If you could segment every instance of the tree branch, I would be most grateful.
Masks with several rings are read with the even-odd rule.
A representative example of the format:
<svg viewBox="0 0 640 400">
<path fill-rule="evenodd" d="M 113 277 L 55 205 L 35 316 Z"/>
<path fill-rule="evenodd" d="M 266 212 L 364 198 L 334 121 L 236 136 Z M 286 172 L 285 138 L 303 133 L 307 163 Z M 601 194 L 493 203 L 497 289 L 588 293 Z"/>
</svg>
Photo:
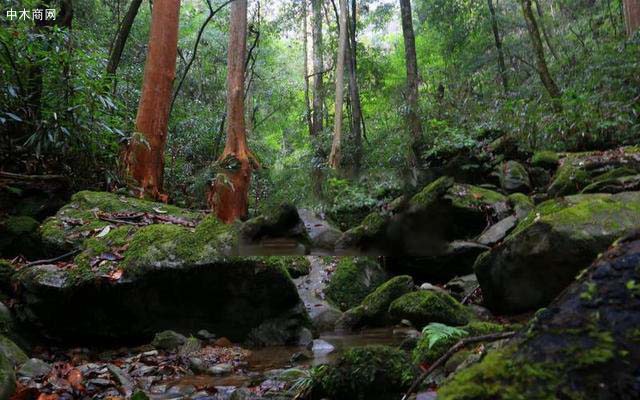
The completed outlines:
<svg viewBox="0 0 640 400">
<path fill-rule="evenodd" d="M 435 370 L 442 365 L 454 354 L 461 348 L 469 344 L 473 343 L 499 340 L 513 337 L 516 332 L 512 331 L 504 332 L 478 336 L 468 338 L 464 338 L 459 341 L 453 346 L 442 356 L 436 361 L 414 381 L 409 389 L 402 398 L 402 400 L 407 400 L 410 396 L 427 377 Z"/>
</svg>

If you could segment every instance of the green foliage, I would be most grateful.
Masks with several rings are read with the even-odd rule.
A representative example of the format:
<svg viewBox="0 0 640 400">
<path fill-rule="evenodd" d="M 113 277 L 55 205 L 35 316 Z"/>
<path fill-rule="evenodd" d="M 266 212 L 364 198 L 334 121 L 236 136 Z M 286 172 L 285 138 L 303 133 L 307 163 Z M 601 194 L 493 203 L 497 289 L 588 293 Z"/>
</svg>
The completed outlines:
<svg viewBox="0 0 640 400">
<path fill-rule="evenodd" d="M 430 349 L 437 343 L 443 340 L 459 338 L 463 337 L 468 335 L 468 332 L 463 329 L 449 326 L 441 323 L 434 323 L 429 324 L 423 328 L 422 333 L 426 338 L 428 348 Z"/>
</svg>

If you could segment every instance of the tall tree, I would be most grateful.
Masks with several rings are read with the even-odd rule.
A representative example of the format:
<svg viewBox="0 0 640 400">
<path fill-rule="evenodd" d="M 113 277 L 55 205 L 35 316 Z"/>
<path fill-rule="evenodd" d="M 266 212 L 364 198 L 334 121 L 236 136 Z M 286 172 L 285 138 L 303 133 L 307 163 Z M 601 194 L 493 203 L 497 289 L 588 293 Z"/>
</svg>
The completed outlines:
<svg viewBox="0 0 640 400">
<path fill-rule="evenodd" d="M 640 27 L 640 0 L 623 0 L 624 13 L 625 19 L 625 25 L 627 30 L 627 34 L 630 38 Z"/>
<path fill-rule="evenodd" d="M 229 38 L 227 66 L 227 120 L 226 145 L 218 161 L 222 171 L 215 178 L 209 196 L 209 204 L 215 212 L 219 219 L 226 223 L 232 223 L 238 219 L 242 219 L 246 217 L 248 209 L 248 194 L 252 170 L 258 166 L 247 145 L 244 105 L 247 41 L 247 0 L 235 0 L 231 5 Z"/>
<path fill-rule="evenodd" d="M 532 10 L 531 0 L 520 0 L 521 5 L 524 17 L 530 37 L 536 61 L 536 69 L 545 88 L 552 99 L 556 100 L 561 97 L 561 92 L 552 77 L 548 69 L 548 66 L 545 58 L 544 49 L 537 22 Z"/>
<path fill-rule="evenodd" d="M 338 51 L 336 59 L 335 90 L 335 105 L 334 128 L 334 132 L 331 151 L 329 158 L 329 164 L 331 168 L 335 169 L 339 168 L 341 160 L 342 142 L 343 103 L 344 97 L 344 74 L 346 49 L 348 40 L 347 36 L 348 30 L 347 26 L 348 20 L 348 15 L 347 0 L 339 0 L 340 13 L 339 18 L 339 36 Z"/>
<path fill-rule="evenodd" d="M 487 2 L 490 13 L 492 28 L 494 36 L 494 40 L 497 52 L 499 70 L 502 83 L 505 94 L 508 92 L 508 79 L 505 65 L 504 54 L 502 46 L 502 42 L 498 25 L 498 19 L 497 21 L 496 11 L 492 0 L 487 0 Z"/>
<path fill-rule="evenodd" d="M 535 5 L 540 23 L 540 28 L 542 35 L 549 50 L 556 61 L 559 61 L 559 58 L 550 40 L 550 38 L 545 27 L 543 10 L 539 0 L 535 0 Z"/>
<path fill-rule="evenodd" d="M 302 0 L 302 13 L 303 25 L 302 29 L 303 51 L 304 62 L 303 62 L 305 109 L 305 115 L 308 127 L 309 134 L 313 136 L 313 124 L 310 99 L 309 53 L 308 48 L 308 7 L 307 0 Z"/>
<path fill-rule="evenodd" d="M 157 199 L 166 200 L 166 195 L 163 194 L 164 152 L 166 140 L 173 81 L 175 76 L 179 22 L 180 0 L 164 0 L 155 2 L 152 12 L 152 16 L 148 50 L 144 72 L 143 83 L 136 120 L 136 134 L 132 139 L 125 154 L 125 165 L 130 176 L 135 182 L 140 196 L 146 196 Z"/>
<path fill-rule="evenodd" d="M 111 49 L 107 66 L 107 72 L 110 74 L 115 74 L 119 64 L 124 48 L 140 6 L 143 0 L 132 0 L 126 13 L 119 27 Z"/>
<path fill-rule="evenodd" d="M 324 98 L 323 79 L 324 67 L 323 56 L 322 13 L 322 0 L 311 0 L 312 6 L 312 33 L 313 55 L 313 85 L 312 94 L 313 98 L 312 131 L 313 136 L 317 136 L 323 131 L 323 110 Z"/>
<path fill-rule="evenodd" d="M 418 100 L 419 78 L 413 25 L 411 4 L 410 0 L 400 0 L 401 16 L 405 53 L 405 58 L 407 78 L 407 102 L 408 110 L 407 121 L 412 143 L 412 154 L 410 156 L 410 164 L 415 167 L 419 145 L 421 140 L 422 130 L 421 122 L 418 113 Z"/>
<path fill-rule="evenodd" d="M 358 173 L 361 165 L 362 151 L 363 119 L 357 75 L 357 37 L 356 33 L 357 23 L 357 17 L 356 0 L 351 0 L 351 4 L 350 23 L 348 24 L 349 38 L 346 55 L 346 60 L 349 76 L 349 93 L 351 109 L 351 134 L 353 141 L 353 162 L 352 164 L 353 172 Z"/>
</svg>

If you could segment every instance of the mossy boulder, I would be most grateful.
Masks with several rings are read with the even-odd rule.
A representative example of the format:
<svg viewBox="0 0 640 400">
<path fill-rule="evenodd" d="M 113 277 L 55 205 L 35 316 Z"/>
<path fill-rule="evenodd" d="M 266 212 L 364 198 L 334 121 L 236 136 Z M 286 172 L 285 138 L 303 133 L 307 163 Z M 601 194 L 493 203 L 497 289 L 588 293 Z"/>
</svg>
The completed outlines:
<svg viewBox="0 0 640 400">
<path fill-rule="evenodd" d="M 327 366 L 325 370 L 320 373 L 313 388 L 313 393 L 317 398 L 328 397 L 334 399 L 351 399 L 356 400 L 375 399 L 384 400 L 401 397 L 402 393 L 407 390 L 417 375 L 417 370 L 412 367 L 409 357 L 404 351 L 386 346 L 365 346 L 348 349 L 334 365 Z"/>
<path fill-rule="evenodd" d="M 345 312 L 337 323 L 337 327 L 345 329 L 356 329 L 365 326 L 383 326 L 392 322 L 391 318 L 388 311 L 392 302 L 403 295 L 410 292 L 414 289 L 414 284 L 413 279 L 409 276 L 404 275 L 395 277 L 382 284 L 371 293 L 365 297 L 361 304 Z"/>
<path fill-rule="evenodd" d="M 147 213 L 151 216 L 156 215 L 162 216 L 169 215 L 196 222 L 203 218 L 201 214 L 173 206 L 115 194 L 103 192 L 82 191 L 73 195 L 70 202 L 59 210 L 56 215 L 46 219 L 40 228 L 42 239 L 49 252 L 54 254 L 61 253 L 80 248 L 85 239 L 113 223 L 97 218 L 98 213 L 122 213 L 122 215 L 130 215 L 136 213 Z"/>
<path fill-rule="evenodd" d="M 311 269 L 311 264 L 308 258 L 301 256 L 270 256 L 269 259 L 270 261 L 278 264 L 282 267 L 288 271 L 289 275 L 293 278 L 297 278 L 308 275 Z"/>
<path fill-rule="evenodd" d="M 420 337 L 416 346 L 413 350 L 412 359 L 415 364 L 432 364 L 443 355 L 463 337 L 471 337 L 506 331 L 510 329 L 510 326 L 486 322 L 481 322 L 475 321 L 458 328 L 463 331 L 462 336 L 447 336 L 430 344 L 430 338 L 424 334 Z"/>
<path fill-rule="evenodd" d="M 632 175 L 640 173 L 640 146 L 631 146 L 600 152 L 569 153 L 561 160 L 561 164 L 547 190 L 550 196 L 556 197 L 575 194 L 580 192 L 592 183 L 599 180 L 604 180 L 615 178 L 615 175 L 607 175 L 620 168 L 625 168 L 625 175 Z"/>
<path fill-rule="evenodd" d="M 419 290 L 419 291 L 408 293 L 400 297 L 392 302 L 389 308 L 389 312 L 392 318 L 397 321 L 404 319 L 409 320 L 415 327 L 419 329 L 432 322 L 436 322 L 454 326 L 466 324 L 472 318 L 472 313 L 451 296 L 445 293 L 437 291 Z"/>
<path fill-rule="evenodd" d="M 283 330 L 291 335 L 285 338 L 287 342 L 295 342 L 297 329 L 310 324 L 290 276 L 281 259 L 270 257 L 242 257 L 237 255 L 238 241 L 237 226 L 223 224 L 213 217 L 203 218 L 196 213 L 161 204 L 104 193 L 81 192 L 73 196 L 71 203 L 43 225 L 43 234 L 51 245 L 59 249 L 74 248 L 80 251 L 71 265 L 63 269 L 53 265 L 42 265 L 22 269 L 12 277 L 22 296 L 17 316 L 54 340 L 89 342 L 93 340 L 149 340 L 154 333 L 169 329 L 184 333 L 192 333 L 204 329 L 237 341 L 245 340 L 252 331 L 265 323 L 289 315 Z M 98 212 L 109 213 L 112 220 L 142 213 L 140 222 L 153 222 L 146 226 L 118 223 L 97 218 Z"/>
<path fill-rule="evenodd" d="M 23 255 L 29 258 L 38 257 L 42 255 L 40 238 L 38 232 L 39 222 L 33 218 L 28 216 L 10 216 L 0 221 L 0 256 L 8 258 Z"/>
<path fill-rule="evenodd" d="M 555 152 L 551 151 L 540 151 L 533 154 L 532 158 L 530 163 L 532 167 L 544 168 L 545 169 L 555 169 L 558 165 L 560 159 L 559 155 Z"/>
<path fill-rule="evenodd" d="M 311 242 L 306 228 L 295 206 L 288 204 L 282 204 L 274 210 L 253 218 L 243 223 L 240 229 L 240 238 L 243 243 L 252 244 L 257 244 L 274 239 L 288 239 L 296 242 L 305 247 L 310 246 Z"/>
<path fill-rule="evenodd" d="M 12 366 L 17 367 L 21 365 L 27 361 L 28 357 L 22 349 L 15 343 L 10 339 L 3 335 L 0 335 L 0 353 L 10 362 Z"/>
<path fill-rule="evenodd" d="M 331 276 L 328 284 L 325 290 L 325 294 L 328 300 L 337 307 L 344 311 L 358 305 L 368 294 L 372 292 L 387 279 L 387 274 L 376 259 L 372 257 L 340 257 L 335 271 Z"/>
<path fill-rule="evenodd" d="M 392 212 L 376 212 L 367 216 L 361 225 L 344 233 L 337 247 L 346 249 L 351 248 L 391 255 L 438 256 L 447 251 L 447 243 L 456 240 L 471 239 L 481 233 L 487 225 L 487 221 L 497 221 L 508 215 L 510 211 L 507 205 L 507 197 L 494 191 L 476 186 L 456 183 L 450 177 L 442 177 L 428 185 L 405 203 L 403 207 L 399 207 Z"/>
<path fill-rule="evenodd" d="M 506 161 L 498 167 L 498 174 L 502 190 L 508 193 L 521 192 L 526 193 L 531 190 L 531 183 L 529 175 L 525 167 L 517 161 Z"/>
<path fill-rule="evenodd" d="M 502 349 L 489 353 L 481 362 L 459 372 L 438 390 L 438 399 L 451 400 L 552 399 L 640 399 L 640 386 L 636 385 L 640 361 L 640 294 L 637 284 L 640 280 L 640 236 L 635 235 L 618 243 L 594 263 L 565 291 L 548 308 L 541 310 L 529 324 Z"/>
<path fill-rule="evenodd" d="M 625 176 L 603 179 L 599 179 L 585 187 L 582 191 L 583 194 L 594 193 L 618 193 L 626 191 L 640 191 L 640 174 L 636 174 L 634 175 Z"/>
<path fill-rule="evenodd" d="M 531 212 L 501 244 L 479 257 L 474 268 L 478 277 L 486 304 L 492 309 L 501 312 L 522 312 L 544 306 L 572 281 L 578 272 L 616 239 L 627 234 L 640 226 L 640 192 L 627 192 L 613 195 L 606 194 L 576 195 L 544 202 Z"/>
</svg>

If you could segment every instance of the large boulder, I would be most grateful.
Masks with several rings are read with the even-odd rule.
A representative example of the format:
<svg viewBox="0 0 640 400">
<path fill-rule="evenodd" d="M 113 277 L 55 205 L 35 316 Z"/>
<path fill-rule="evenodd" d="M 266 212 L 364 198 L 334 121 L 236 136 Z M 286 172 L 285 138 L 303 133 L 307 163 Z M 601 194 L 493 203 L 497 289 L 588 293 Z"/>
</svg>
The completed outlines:
<svg viewBox="0 0 640 400">
<path fill-rule="evenodd" d="M 502 312 L 518 312 L 532 310 L 545 305 L 572 281 L 577 273 L 615 240 L 640 227 L 640 192 L 626 192 L 613 195 L 606 194 L 576 195 L 544 202 L 531 212 L 503 242 L 478 258 L 475 268 L 486 304 L 492 309 Z"/>
<path fill-rule="evenodd" d="M 276 209 L 248 220 L 240 227 L 240 234 L 241 246 L 248 248 L 257 245 L 259 250 L 261 245 L 271 247 L 279 247 L 288 254 L 292 254 L 301 252 L 303 254 L 307 252 L 306 248 L 310 246 L 311 242 L 304 223 L 300 217 L 298 211 L 295 206 L 288 204 L 282 204 Z M 274 246 L 279 241 L 281 246 Z"/>
<path fill-rule="evenodd" d="M 9 400 L 14 393 L 16 387 L 14 369 L 12 365 L 8 359 L 0 352 L 0 400 Z"/>
<path fill-rule="evenodd" d="M 389 280 L 380 286 L 363 300 L 361 304 L 345 312 L 336 325 L 340 329 L 353 330 L 365 326 L 383 326 L 392 322 L 392 318 L 389 314 L 389 308 L 392 302 L 407 293 L 411 292 L 414 288 L 414 284 L 413 279 L 409 276 L 398 276 Z"/>
<path fill-rule="evenodd" d="M 539 312 L 529 325 L 503 348 L 489 353 L 480 363 L 463 370 L 438 390 L 438 399 L 453 400 L 550 399 L 554 398 L 615 400 L 640 398 L 640 386 L 638 382 L 638 366 L 640 362 L 640 290 L 640 235 L 635 235 L 618 243 L 602 256 L 547 308 Z"/>
<path fill-rule="evenodd" d="M 611 174 L 613 170 L 624 168 L 624 176 L 640 174 L 640 146 L 631 146 L 600 152 L 569 153 L 561 160 L 561 164 L 548 188 L 548 194 L 554 197 L 569 195 L 578 193 L 594 182 L 605 180 L 621 176 L 617 173 Z"/>
<path fill-rule="evenodd" d="M 324 291 L 328 300 L 340 309 L 344 311 L 356 306 L 370 293 L 387 280 L 387 274 L 376 259 L 372 257 L 341 257 L 338 262 L 336 269 L 331 276 L 328 284 Z"/>
<path fill-rule="evenodd" d="M 449 248 L 448 241 L 472 239 L 481 233 L 491 221 L 497 221 L 507 216 L 511 212 L 506 197 L 499 193 L 472 185 L 455 183 L 450 177 L 442 177 L 428 185 L 421 191 L 392 212 L 375 212 L 366 217 L 361 225 L 344 233 L 336 247 L 348 249 L 354 247 L 363 251 L 371 251 L 389 255 L 438 256 L 447 252 Z"/>
<path fill-rule="evenodd" d="M 531 183 L 528 172 L 523 165 L 516 161 L 508 161 L 499 166 L 498 170 L 498 174 L 502 190 L 508 193 L 519 192 L 529 192 L 531 189 Z"/>
<path fill-rule="evenodd" d="M 283 332 L 280 341 L 294 343 L 299 330 L 310 323 L 284 263 L 273 257 L 241 257 L 236 255 L 238 239 L 236 227 L 223 224 L 213 217 L 204 218 L 191 212 L 160 204 L 103 193 L 80 192 L 55 216 L 46 221 L 42 228 L 43 236 L 52 248 L 63 249 L 74 248 L 80 252 L 70 262 L 62 265 L 41 265 L 23 268 L 12 277 L 21 296 L 16 307 L 17 317 L 35 327 L 45 336 L 66 341 L 87 342 L 94 340 L 148 340 L 157 332 L 169 329 L 184 333 L 192 333 L 204 329 L 237 341 L 245 340 L 255 330 L 267 324 L 272 329 L 277 325 Z"/>
<path fill-rule="evenodd" d="M 471 319 L 472 313 L 451 296 L 440 291 L 420 290 L 414 292 L 408 293 L 395 300 L 390 304 L 389 313 L 394 320 L 399 321 L 405 319 L 410 321 L 415 327 L 419 329 L 432 322 L 442 323 L 448 325 L 464 325 Z"/>
<path fill-rule="evenodd" d="M 318 374 L 319 379 L 315 380 L 312 388 L 313 398 L 350 399 L 375 399 L 382 400 L 400 398 L 403 392 L 408 389 L 417 374 L 417 370 L 411 367 L 410 357 L 404 351 L 385 346 L 365 346 L 363 347 L 355 347 L 346 351 L 334 365 L 327 366 L 325 370 Z"/>
</svg>

